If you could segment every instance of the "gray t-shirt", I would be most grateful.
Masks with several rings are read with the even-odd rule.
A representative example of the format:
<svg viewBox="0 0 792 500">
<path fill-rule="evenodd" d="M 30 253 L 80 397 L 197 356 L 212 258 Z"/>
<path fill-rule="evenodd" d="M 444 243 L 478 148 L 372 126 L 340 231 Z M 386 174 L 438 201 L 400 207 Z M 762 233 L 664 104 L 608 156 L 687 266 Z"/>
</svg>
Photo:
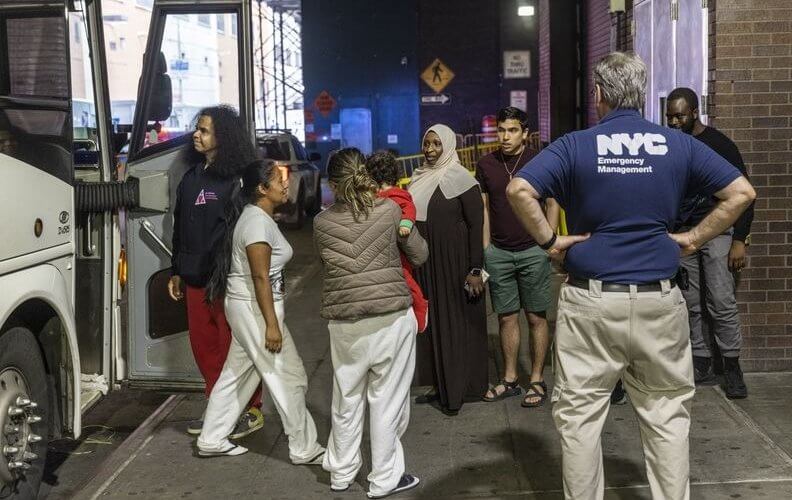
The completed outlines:
<svg viewBox="0 0 792 500">
<path fill-rule="evenodd" d="M 282 270 L 292 257 L 293 251 L 291 246 L 279 229 L 275 221 L 265 211 L 254 205 L 246 205 L 235 227 L 233 236 L 231 262 L 227 285 L 227 297 L 235 299 L 255 300 L 255 290 L 251 275 L 251 271 L 246 252 L 248 246 L 255 243 L 267 243 L 272 249 L 269 275 L 272 284 L 274 300 L 281 300 L 284 296 Z"/>
</svg>

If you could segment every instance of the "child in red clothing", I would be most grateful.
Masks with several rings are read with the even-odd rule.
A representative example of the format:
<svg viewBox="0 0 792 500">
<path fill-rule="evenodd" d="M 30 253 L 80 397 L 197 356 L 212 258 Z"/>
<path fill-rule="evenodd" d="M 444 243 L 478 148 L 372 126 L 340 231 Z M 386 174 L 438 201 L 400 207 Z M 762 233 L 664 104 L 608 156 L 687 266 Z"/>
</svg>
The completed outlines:
<svg viewBox="0 0 792 500">
<path fill-rule="evenodd" d="M 399 236 L 404 237 L 409 235 L 413 228 L 416 218 L 416 209 L 411 196 L 407 191 L 398 187 L 398 168 L 395 156 L 388 152 L 377 152 L 368 157 L 366 164 L 366 168 L 372 178 L 379 186 L 378 196 L 391 199 L 398 204 L 401 210 L 401 219 L 399 225 Z M 420 287 L 412 275 L 412 267 L 402 253 L 401 260 L 404 276 L 412 297 L 414 310 L 418 323 L 418 333 L 425 331 L 428 319 L 428 303 Z"/>
</svg>

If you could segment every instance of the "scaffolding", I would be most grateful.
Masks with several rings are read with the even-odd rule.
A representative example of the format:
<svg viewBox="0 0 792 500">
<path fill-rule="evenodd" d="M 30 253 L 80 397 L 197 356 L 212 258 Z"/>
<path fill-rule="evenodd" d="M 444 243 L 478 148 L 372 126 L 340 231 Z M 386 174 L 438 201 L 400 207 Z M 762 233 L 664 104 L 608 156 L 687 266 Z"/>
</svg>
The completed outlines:
<svg viewBox="0 0 792 500">
<path fill-rule="evenodd" d="M 256 102 L 257 127 L 268 129 L 291 129 L 300 140 L 304 140 L 304 90 L 302 66 L 301 9 L 300 0 L 256 0 L 254 16 L 254 30 L 256 34 L 254 53 L 256 76 L 258 83 Z"/>
</svg>

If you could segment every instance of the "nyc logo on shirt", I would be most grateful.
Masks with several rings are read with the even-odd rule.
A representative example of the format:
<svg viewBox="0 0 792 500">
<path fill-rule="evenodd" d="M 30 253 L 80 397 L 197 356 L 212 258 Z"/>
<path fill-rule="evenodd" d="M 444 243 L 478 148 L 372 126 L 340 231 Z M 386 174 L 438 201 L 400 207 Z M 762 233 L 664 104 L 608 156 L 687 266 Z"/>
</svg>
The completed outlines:
<svg viewBox="0 0 792 500">
<path fill-rule="evenodd" d="M 644 165 L 646 159 L 640 156 L 643 149 L 644 155 L 662 156 L 667 154 L 668 150 L 665 135 L 650 133 L 636 133 L 632 134 L 624 133 L 618 133 L 609 135 L 597 134 L 597 173 L 604 174 L 653 174 L 653 167 Z"/>
<path fill-rule="evenodd" d="M 195 206 L 201 205 L 205 205 L 209 201 L 217 201 L 218 198 L 215 192 L 202 189 L 199 193 L 195 202 Z"/>
<path fill-rule="evenodd" d="M 639 133 L 632 134 L 624 133 L 617 133 L 609 136 L 602 134 L 597 134 L 597 143 L 598 155 L 614 154 L 615 155 L 623 155 L 626 147 L 628 155 L 637 156 L 640 152 L 642 147 L 648 155 L 665 155 L 668 151 L 666 144 L 666 139 L 662 134 L 645 133 L 647 134 Z"/>
</svg>

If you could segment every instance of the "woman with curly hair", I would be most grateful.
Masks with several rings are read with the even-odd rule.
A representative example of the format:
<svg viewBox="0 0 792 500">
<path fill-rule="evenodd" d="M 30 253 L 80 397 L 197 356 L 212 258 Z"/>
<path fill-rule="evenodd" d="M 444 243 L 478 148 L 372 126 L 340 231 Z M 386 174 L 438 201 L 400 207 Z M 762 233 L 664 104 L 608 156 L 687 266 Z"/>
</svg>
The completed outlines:
<svg viewBox="0 0 792 500">
<path fill-rule="evenodd" d="M 192 144 L 186 147 L 184 154 L 190 168 L 179 183 L 174 211 L 174 223 L 172 245 L 172 276 L 168 284 L 168 290 L 172 300 L 180 300 L 186 296 L 186 302 L 190 344 L 198 367 L 205 381 L 205 395 L 209 396 L 225 362 L 231 341 L 231 332 L 224 313 L 222 300 L 205 301 L 205 287 L 208 282 L 217 245 L 224 241 L 226 233 L 226 212 L 235 193 L 240 187 L 240 176 L 245 166 L 255 159 L 255 150 L 244 124 L 235 110 L 228 106 L 217 106 L 204 109 L 198 112 Z M 263 417 L 260 411 L 261 395 L 259 388 L 251 399 L 248 411 L 242 414 L 231 436 L 238 439 L 263 427 Z M 201 434 L 203 419 L 188 423 L 187 432 L 192 435 Z"/>
</svg>

